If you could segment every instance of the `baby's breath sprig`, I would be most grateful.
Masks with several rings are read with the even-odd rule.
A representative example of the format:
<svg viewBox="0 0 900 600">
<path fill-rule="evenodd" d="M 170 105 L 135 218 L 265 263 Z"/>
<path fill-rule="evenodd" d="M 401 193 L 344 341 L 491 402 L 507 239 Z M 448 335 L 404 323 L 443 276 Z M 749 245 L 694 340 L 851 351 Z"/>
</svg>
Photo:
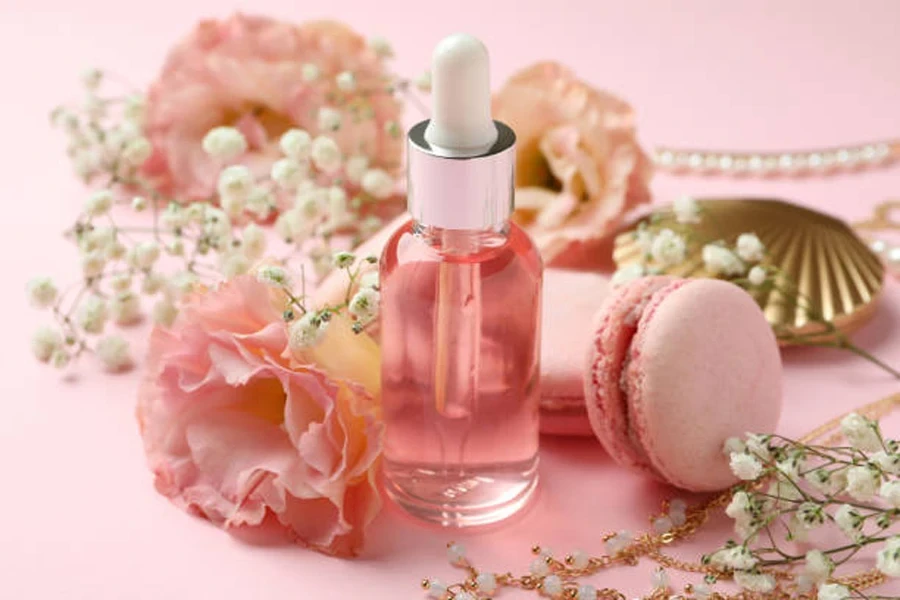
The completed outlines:
<svg viewBox="0 0 900 600">
<path fill-rule="evenodd" d="M 788 308 L 797 310 L 805 315 L 810 325 L 804 333 L 798 333 L 780 325 L 774 327 L 779 341 L 791 344 L 839 349 L 853 353 L 877 366 L 899 380 L 900 371 L 853 343 L 847 334 L 840 330 L 814 307 L 813 303 L 787 275 L 774 266 L 766 263 L 766 248 L 757 235 L 751 232 L 742 233 L 734 240 L 714 240 L 702 239 L 694 226 L 703 220 L 703 208 L 691 197 L 681 197 L 675 201 L 672 207 L 674 222 L 664 227 L 660 224 L 661 214 L 656 212 L 646 221 L 641 222 L 632 235 L 642 251 L 642 260 L 617 270 L 612 279 L 613 285 L 621 285 L 631 280 L 650 275 L 658 275 L 698 257 L 709 275 L 732 282 L 752 294 L 759 293 Z"/>
<path fill-rule="evenodd" d="M 579 550 L 560 558 L 550 549 L 535 544 L 528 572 L 523 575 L 477 569 L 461 544 L 449 542 L 446 554 L 451 565 L 465 572 L 461 581 L 449 584 L 432 577 L 421 581 L 426 596 L 435 600 L 483 600 L 501 595 L 506 588 L 525 590 L 553 600 L 623 600 L 627 597 L 617 589 L 596 587 L 584 580 L 615 567 L 639 565 L 643 559 L 654 563 L 644 600 L 848 600 L 899 600 L 897 594 L 872 594 L 870 588 L 896 593 L 897 586 L 881 585 L 900 580 L 900 537 L 895 530 L 900 518 L 900 443 L 883 435 L 876 419 L 900 407 L 900 395 L 895 394 L 824 424 L 798 441 L 775 435 L 755 435 L 727 440 L 724 451 L 742 483 L 695 507 L 677 499 L 664 502 L 660 514 L 650 515 L 647 533 L 613 532 L 602 535 L 606 553 L 594 556 Z M 737 538 L 695 561 L 685 561 L 670 555 L 668 549 L 696 533 L 714 513 L 724 510 L 734 521 Z M 868 546 L 877 549 L 873 568 L 853 573 L 841 573 L 851 568 L 850 559 Z M 830 528 L 843 532 L 844 542 L 819 541 L 815 535 Z M 668 574 L 677 571 L 694 580 L 677 590 Z"/>
<path fill-rule="evenodd" d="M 332 259 L 338 249 L 360 243 L 382 226 L 383 205 L 397 196 L 396 165 L 376 166 L 364 149 L 345 157 L 334 136 L 371 118 L 364 95 L 352 95 L 357 84 L 353 72 L 338 73 L 333 103 L 319 108 L 316 131 L 290 128 L 280 136 L 277 150 L 281 153 L 266 174 L 241 162 L 251 144 L 240 130 L 227 124 L 211 128 L 202 139 L 201 148 L 219 168 L 215 192 L 201 201 L 166 193 L 143 168 L 154 151 L 145 129 L 146 98 L 141 94 L 106 95 L 101 88 L 113 78 L 98 70 L 89 70 L 82 76 L 85 94 L 79 106 L 54 108 L 50 121 L 67 135 L 67 152 L 79 177 L 92 188 L 82 210 L 66 233 L 79 252 L 82 276 L 61 294 L 53 281 L 41 276 L 28 283 L 27 292 L 33 304 L 50 312 L 55 325 L 40 328 L 32 339 L 32 351 L 39 360 L 61 368 L 87 353 L 95 354 L 109 370 L 120 370 L 133 363 L 125 339 L 107 331 L 110 322 L 122 327 L 139 322 L 144 315 L 142 297 L 155 298 L 150 314 L 156 323 L 169 326 L 176 318 L 181 298 L 197 284 L 213 285 L 249 271 L 268 251 L 266 227 L 270 222 L 287 249 L 278 264 L 284 269 L 294 262 L 311 265 L 318 279 L 335 268 L 349 268 Z M 350 269 L 351 285 L 359 289 L 341 305 L 308 313 L 298 298 L 286 315 L 296 314 L 296 338 L 314 342 L 335 312 L 347 311 L 359 332 L 372 320 L 378 309 L 377 273 L 361 273 L 358 267 Z M 411 82 L 390 81 L 370 94 L 411 94 Z M 373 40 L 373 49 L 383 57 L 392 53 L 386 42 Z M 387 123 L 388 135 L 399 135 L 399 124 Z M 133 214 L 150 214 L 136 221 Z"/>
</svg>

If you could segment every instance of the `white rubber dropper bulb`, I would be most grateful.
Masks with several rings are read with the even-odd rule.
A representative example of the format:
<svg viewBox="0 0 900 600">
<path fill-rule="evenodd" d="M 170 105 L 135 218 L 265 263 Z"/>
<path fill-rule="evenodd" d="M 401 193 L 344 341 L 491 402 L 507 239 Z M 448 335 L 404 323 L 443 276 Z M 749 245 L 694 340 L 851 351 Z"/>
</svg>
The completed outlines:
<svg viewBox="0 0 900 600">
<path fill-rule="evenodd" d="M 459 157 L 476 156 L 488 151 L 497 139 L 498 133 L 491 116 L 491 100 L 488 50 L 481 41 L 469 34 L 454 34 L 443 39 L 435 48 L 432 59 L 432 116 L 424 134 L 425 139 L 435 152 L 442 155 Z"/>
</svg>

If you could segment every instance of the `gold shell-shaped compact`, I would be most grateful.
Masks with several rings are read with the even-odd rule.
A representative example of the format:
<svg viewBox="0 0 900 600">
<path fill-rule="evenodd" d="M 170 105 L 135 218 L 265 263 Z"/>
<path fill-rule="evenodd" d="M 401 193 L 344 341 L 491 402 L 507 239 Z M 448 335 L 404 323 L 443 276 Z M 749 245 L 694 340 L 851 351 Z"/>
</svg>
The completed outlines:
<svg viewBox="0 0 900 600">
<path fill-rule="evenodd" d="M 701 210 L 701 222 L 690 226 L 690 238 L 712 242 L 721 240 L 732 247 L 740 233 L 755 233 L 767 248 L 763 265 L 773 267 L 780 275 L 781 284 L 751 291 L 783 343 L 789 343 L 828 332 L 821 322 L 833 325 L 837 331 L 848 333 L 862 324 L 872 314 L 883 286 L 884 267 L 880 260 L 845 222 L 823 213 L 780 200 L 748 198 L 710 199 L 697 200 Z M 619 268 L 642 262 L 642 250 L 630 229 L 616 237 L 614 260 Z M 668 274 L 686 277 L 711 276 L 705 269 L 700 250 L 694 245 L 684 262 L 663 271 Z M 662 209 L 643 220 L 653 230 L 676 225 L 671 209 Z"/>
</svg>

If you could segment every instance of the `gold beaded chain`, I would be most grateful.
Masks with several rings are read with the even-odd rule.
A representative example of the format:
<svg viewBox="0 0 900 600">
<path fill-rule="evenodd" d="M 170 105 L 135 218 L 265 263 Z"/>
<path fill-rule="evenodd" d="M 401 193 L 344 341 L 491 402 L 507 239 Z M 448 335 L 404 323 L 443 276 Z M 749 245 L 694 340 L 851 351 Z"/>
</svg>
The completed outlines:
<svg viewBox="0 0 900 600">
<path fill-rule="evenodd" d="M 561 560 L 545 554 L 539 545 L 532 546 L 532 552 L 545 562 L 547 575 L 531 574 L 516 576 L 511 573 L 497 574 L 491 582 L 496 588 L 507 587 L 535 591 L 547 595 L 543 584 L 549 575 L 556 576 L 561 586 L 554 596 L 568 600 L 626 600 L 626 596 L 615 588 L 589 589 L 588 593 L 575 580 L 582 577 L 591 576 L 614 566 L 636 566 L 642 558 L 648 558 L 664 568 L 726 580 L 731 578 L 731 573 L 713 565 L 681 560 L 664 553 L 663 548 L 688 539 L 705 524 L 712 513 L 727 506 L 731 500 L 733 490 L 728 490 L 697 506 L 686 508 L 684 522 L 661 534 L 644 533 L 638 536 L 628 546 L 617 552 L 588 558 L 578 565 L 574 556 L 568 555 Z M 427 579 L 422 580 L 422 588 L 434 598 L 441 600 L 473 600 L 493 594 L 493 590 L 482 590 L 477 581 L 481 573 L 463 555 L 452 563 L 467 574 L 465 580 L 445 587 L 436 588 L 437 580 Z M 711 600 L 766 600 L 809 599 L 815 597 L 815 592 L 801 592 L 794 582 L 794 576 L 789 568 L 767 570 L 780 584 L 770 593 L 742 591 L 731 594 L 707 592 L 699 596 Z M 887 576 L 873 568 L 845 576 L 833 578 L 833 582 L 861 590 L 883 584 Z M 838 426 L 848 412 L 825 423 L 800 439 L 801 444 L 816 441 L 824 445 L 833 445 L 843 437 Z M 874 420 L 879 420 L 900 406 L 900 393 L 862 406 L 853 411 Z M 668 586 L 659 586 L 644 598 L 651 600 L 668 600 L 685 597 L 671 592 Z M 698 593 L 697 585 L 687 584 L 683 588 L 688 597 Z M 668 500 L 663 502 L 663 515 L 669 514 L 670 504 Z M 605 542 L 615 537 L 617 533 L 608 533 L 601 538 Z M 650 516 L 651 523 L 660 516 Z M 447 548 L 456 545 L 452 541 Z"/>
</svg>

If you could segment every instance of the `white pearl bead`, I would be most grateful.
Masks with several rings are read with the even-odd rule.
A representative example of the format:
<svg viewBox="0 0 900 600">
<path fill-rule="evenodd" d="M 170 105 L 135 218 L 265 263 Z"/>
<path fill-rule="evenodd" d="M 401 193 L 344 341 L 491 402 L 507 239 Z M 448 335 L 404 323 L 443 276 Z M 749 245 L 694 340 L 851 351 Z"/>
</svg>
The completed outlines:
<svg viewBox="0 0 900 600">
<path fill-rule="evenodd" d="M 886 158 L 890 153 L 890 147 L 884 143 L 876 145 L 876 155 L 879 160 Z"/>
<path fill-rule="evenodd" d="M 838 163 L 842 164 L 846 164 L 849 162 L 850 154 L 847 149 L 840 149 L 836 154 L 836 159 Z"/>
<path fill-rule="evenodd" d="M 541 547 L 540 550 L 539 555 L 542 559 L 543 558 L 553 557 L 553 551 L 551 548 L 547 547 Z"/>
<path fill-rule="evenodd" d="M 490 597 L 496 591 L 497 585 L 495 575 L 491 573 L 480 573 L 475 580 L 479 590 Z"/>
<path fill-rule="evenodd" d="M 477 598 L 468 592 L 457 592 L 453 597 L 454 600 L 477 600 Z"/>
<path fill-rule="evenodd" d="M 669 506 L 670 512 L 685 512 L 687 508 L 687 503 L 683 499 L 679 498 L 675 498 L 669 502 Z"/>
<path fill-rule="evenodd" d="M 761 170 L 763 166 L 763 161 L 761 157 L 756 155 L 751 155 L 748 160 L 748 166 L 750 170 L 757 171 Z"/>
<path fill-rule="evenodd" d="M 446 585 L 445 585 L 439 580 L 435 579 L 431 579 L 428 586 L 427 591 L 428 597 L 435 599 L 439 599 L 443 598 L 447 591 Z"/>
<path fill-rule="evenodd" d="M 885 252 L 887 245 L 885 241 L 880 239 L 872 241 L 870 245 L 870 249 L 874 252 L 879 254 Z"/>
<path fill-rule="evenodd" d="M 542 583 L 542 593 L 552 598 L 561 595 L 563 591 L 563 583 L 559 576 L 553 575 L 545 577 Z"/>
<path fill-rule="evenodd" d="M 658 160 L 660 164 L 668 166 L 673 164 L 675 158 L 674 154 L 670 151 L 664 151 L 659 154 Z"/>
<path fill-rule="evenodd" d="M 900 265 L 900 247 L 894 247 L 887 251 L 887 259 L 889 263 Z"/>
<path fill-rule="evenodd" d="M 457 565 L 463 562 L 465 558 L 465 547 L 458 543 L 454 543 L 447 547 L 447 556 L 450 563 L 454 565 Z"/>
<path fill-rule="evenodd" d="M 654 531 L 658 534 L 662 534 L 667 532 L 671 530 L 673 525 L 671 518 L 668 516 L 662 516 L 657 518 L 653 522 L 653 527 Z"/>
<path fill-rule="evenodd" d="M 538 558 L 533 560 L 531 564 L 529 569 L 531 574 L 537 577 L 542 577 L 546 575 L 550 572 L 549 566 L 543 558 Z"/>
<path fill-rule="evenodd" d="M 579 587 L 578 591 L 577 600 L 596 600 L 597 595 L 597 591 L 595 587 L 591 585 L 587 584 Z"/>
<path fill-rule="evenodd" d="M 871 145 L 868 145 L 863 148 L 862 153 L 862 157 L 864 161 L 871 162 L 877 159 L 877 155 L 875 147 Z"/>
<path fill-rule="evenodd" d="M 571 554 L 572 560 L 572 566 L 577 569 L 583 569 L 587 567 L 589 563 L 590 558 L 588 554 L 581 550 L 577 550 Z"/>
<path fill-rule="evenodd" d="M 696 153 L 689 155 L 688 162 L 689 166 L 693 168 L 699 168 L 703 163 L 703 155 Z"/>
<path fill-rule="evenodd" d="M 778 158 L 778 163 L 781 168 L 788 169 L 792 169 L 794 166 L 794 161 L 793 157 L 789 154 L 783 154 Z"/>
<path fill-rule="evenodd" d="M 809 166 L 812 168 L 818 168 L 822 166 L 822 155 L 818 153 L 812 153 L 809 157 Z"/>
<path fill-rule="evenodd" d="M 727 170 L 731 169 L 734 163 L 734 159 L 729 155 L 722 155 L 718 160 L 718 167 L 723 170 Z"/>
</svg>

